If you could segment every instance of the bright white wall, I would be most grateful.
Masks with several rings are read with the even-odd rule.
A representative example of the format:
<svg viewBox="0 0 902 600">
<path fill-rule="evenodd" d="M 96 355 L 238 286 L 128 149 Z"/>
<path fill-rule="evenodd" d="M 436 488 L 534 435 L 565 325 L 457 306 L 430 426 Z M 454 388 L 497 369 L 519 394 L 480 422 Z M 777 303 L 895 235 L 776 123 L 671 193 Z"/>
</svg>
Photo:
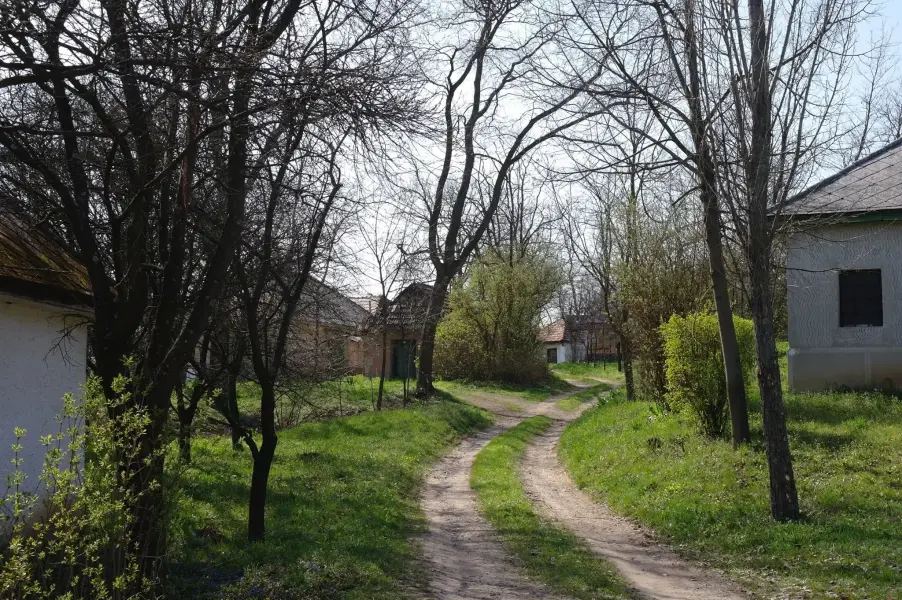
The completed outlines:
<svg viewBox="0 0 902 600">
<path fill-rule="evenodd" d="M 547 350 L 550 349 L 557 348 L 557 362 L 560 363 L 567 362 L 571 359 L 569 349 L 569 344 L 555 344 L 545 344 L 543 351 L 543 358 L 547 356 Z"/>
<path fill-rule="evenodd" d="M 28 477 L 25 491 L 36 491 L 45 450 L 40 442 L 40 435 L 58 431 L 56 416 L 62 409 L 62 397 L 68 392 L 79 395 L 86 376 L 87 327 L 82 325 L 70 333 L 70 337 L 60 343 L 65 326 L 84 320 L 84 316 L 73 318 L 74 311 L 70 308 L 34 302 L 0 293 L 0 487 L 6 488 L 4 477 L 13 470 L 11 462 L 13 455 L 11 447 L 15 443 L 14 427 L 26 428 L 27 434 L 23 441 L 23 468 Z"/>
</svg>

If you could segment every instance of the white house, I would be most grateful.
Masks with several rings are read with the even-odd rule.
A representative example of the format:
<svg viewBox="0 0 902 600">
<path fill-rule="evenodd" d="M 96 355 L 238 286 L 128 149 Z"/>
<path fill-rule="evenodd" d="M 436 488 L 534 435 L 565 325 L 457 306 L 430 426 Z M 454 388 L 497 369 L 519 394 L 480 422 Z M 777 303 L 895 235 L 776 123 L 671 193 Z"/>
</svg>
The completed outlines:
<svg viewBox="0 0 902 600">
<path fill-rule="evenodd" d="M 6 489 L 4 479 L 12 470 L 14 430 L 18 426 L 28 432 L 22 442 L 22 468 L 27 476 L 25 491 L 36 491 L 45 451 L 39 436 L 59 430 L 55 415 L 60 414 L 64 393 L 78 394 L 86 376 L 87 326 L 90 315 L 91 295 L 84 270 L 48 239 L 24 227 L 15 220 L 0 214 L 0 487 Z"/>
<path fill-rule="evenodd" d="M 902 140 L 899 140 L 799 194 L 782 211 L 781 221 L 792 225 L 787 248 L 787 285 L 789 336 L 788 374 L 790 387 L 795 390 L 814 390 L 844 386 L 855 388 L 902 387 Z"/>
<path fill-rule="evenodd" d="M 591 362 L 608 359 L 614 359 L 617 353 L 617 339 L 607 319 L 603 315 L 592 317 L 568 315 L 542 328 L 539 335 L 539 340 L 543 347 L 544 356 L 549 364 L 569 362 L 587 361 Z"/>
</svg>

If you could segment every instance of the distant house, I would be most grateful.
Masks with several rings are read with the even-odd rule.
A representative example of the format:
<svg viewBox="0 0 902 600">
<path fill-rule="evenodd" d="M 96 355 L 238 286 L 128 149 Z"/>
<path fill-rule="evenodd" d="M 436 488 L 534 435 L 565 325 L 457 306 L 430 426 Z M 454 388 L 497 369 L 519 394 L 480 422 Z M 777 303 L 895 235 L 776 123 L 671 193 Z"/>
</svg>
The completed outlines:
<svg viewBox="0 0 902 600">
<path fill-rule="evenodd" d="M 37 490 L 45 450 L 40 441 L 41 436 L 58 430 L 56 416 L 61 412 L 63 396 L 67 393 L 78 394 L 86 378 L 87 366 L 87 339 L 92 300 L 87 273 L 60 248 L 48 239 L 11 218 L 0 214 L 0 480 L 12 470 L 14 427 L 24 428 L 27 433 L 22 442 L 22 469 L 27 476 L 26 489 Z"/>
<path fill-rule="evenodd" d="M 333 287 L 312 278 L 307 284 L 297 306 L 292 335 L 292 351 L 287 360 L 295 362 L 290 371 L 296 374 L 305 374 L 311 377 L 322 377 L 329 378 L 342 375 L 364 373 L 365 344 L 362 335 L 363 329 L 371 314 L 352 299 Z"/>
<path fill-rule="evenodd" d="M 606 317 L 602 315 L 592 317 L 575 315 L 568 315 L 544 327 L 539 334 L 539 340 L 543 347 L 544 356 L 549 364 L 569 362 L 592 362 L 615 358 L 617 353 L 617 339 Z"/>
<path fill-rule="evenodd" d="M 368 376 L 378 376 L 381 371 L 383 352 L 387 352 L 386 359 L 386 376 L 396 378 L 406 377 L 411 378 L 416 377 L 416 359 L 424 322 L 433 291 L 432 286 L 424 283 L 414 283 L 401 290 L 392 300 L 373 298 L 365 300 L 372 311 L 366 326 L 364 373 Z M 383 348 L 383 328 L 386 333 L 386 342 Z"/>
<path fill-rule="evenodd" d="M 902 388 L 902 140 L 898 140 L 794 197 L 781 212 L 781 219 L 792 226 L 787 245 L 787 290 L 789 334 L 788 381 L 793 390 L 815 390 L 838 386 Z"/>
</svg>

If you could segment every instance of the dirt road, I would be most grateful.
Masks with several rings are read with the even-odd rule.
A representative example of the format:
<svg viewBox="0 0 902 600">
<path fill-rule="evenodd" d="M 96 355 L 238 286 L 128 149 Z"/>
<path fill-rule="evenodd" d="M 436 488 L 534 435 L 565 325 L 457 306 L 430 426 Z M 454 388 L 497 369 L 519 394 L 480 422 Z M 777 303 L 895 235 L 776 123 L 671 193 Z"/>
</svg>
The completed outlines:
<svg viewBox="0 0 902 600">
<path fill-rule="evenodd" d="M 521 479 L 525 490 L 540 511 L 583 538 L 594 552 L 612 562 L 640 597 L 663 600 L 740 600 L 746 597 L 720 576 L 688 563 L 628 520 L 613 514 L 605 505 L 593 501 L 573 483 L 557 457 L 557 444 L 566 422 L 557 421 L 527 449 L 522 466 Z"/>
<path fill-rule="evenodd" d="M 474 492 L 469 487 L 470 474 L 476 455 L 494 437 L 528 417 L 541 414 L 551 417 L 556 422 L 527 450 L 521 474 L 524 487 L 539 511 L 585 539 L 592 550 L 613 563 L 633 588 L 637 597 L 655 600 L 739 600 L 746 597 L 717 574 L 705 571 L 681 559 L 665 546 L 655 541 L 630 522 L 614 515 L 603 505 L 595 503 L 573 484 L 556 455 L 557 442 L 566 424 L 580 415 L 581 411 L 566 412 L 555 406 L 559 396 L 538 403 L 528 402 L 509 395 L 474 392 L 462 398 L 498 415 L 495 426 L 465 440 L 433 467 L 424 484 L 422 506 L 430 527 L 422 539 L 424 558 L 430 577 L 429 597 L 438 600 L 562 599 L 544 585 L 529 580 L 505 551 L 500 540 L 489 524 L 479 513 Z"/>
</svg>

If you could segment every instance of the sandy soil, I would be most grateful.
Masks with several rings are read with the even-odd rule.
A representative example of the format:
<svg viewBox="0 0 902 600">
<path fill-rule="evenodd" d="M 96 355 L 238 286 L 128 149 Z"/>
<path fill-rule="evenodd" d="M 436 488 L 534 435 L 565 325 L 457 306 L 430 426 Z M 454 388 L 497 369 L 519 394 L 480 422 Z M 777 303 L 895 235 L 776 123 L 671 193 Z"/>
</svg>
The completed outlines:
<svg viewBox="0 0 902 600">
<path fill-rule="evenodd" d="M 490 525 L 478 512 L 475 495 L 468 484 L 475 456 L 492 438 L 526 418 L 541 414 L 554 419 L 552 427 L 534 442 L 527 451 L 521 476 L 526 490 L 538 509 L 585 539 L 594 552 L 612 561 L 633 587 L 637 597 L 658 600 L 740 600 L 746 598 L 735 587 L 716 574 L 687 563 L 630 522 L 614 515 L 602 504 L 595 503 L 574 485 L 556 457 L 557 442 L 566 424 L 580 415 L 580 411 L 567 412 L 555 406 L 561 395 L 538 403 L 524 401 L 511 396 L 475 392 L 464 399 L 497 415 L 496 426 L 465 440 L 433 467 L 425 482 L 421 505 L 430 525 L 421 542 L 430 580 L 430 597 L 439 600 L 561 599 L 546 586 L 528 580 L 508 555 Z"/>
<path fill-rule="evenodd" d="M 548 588 L 525 579 L 508 557 L 499 539 L 489 524 L 478 512 L 475 495 L 469 484 L 470 473 L 476 455 L 495 436 L 517 423 L 518 419 L 503 416 L 493 428 L 465 440 L 435 466 L 426 479 L 422 501 L 422 507 L 429 521 L 429 528 L 422 540 L 423 554 L 430 578 L 430 597 L 439 600 L 525 600 L 539 598 L 557 598 Z"/>
</svg>

